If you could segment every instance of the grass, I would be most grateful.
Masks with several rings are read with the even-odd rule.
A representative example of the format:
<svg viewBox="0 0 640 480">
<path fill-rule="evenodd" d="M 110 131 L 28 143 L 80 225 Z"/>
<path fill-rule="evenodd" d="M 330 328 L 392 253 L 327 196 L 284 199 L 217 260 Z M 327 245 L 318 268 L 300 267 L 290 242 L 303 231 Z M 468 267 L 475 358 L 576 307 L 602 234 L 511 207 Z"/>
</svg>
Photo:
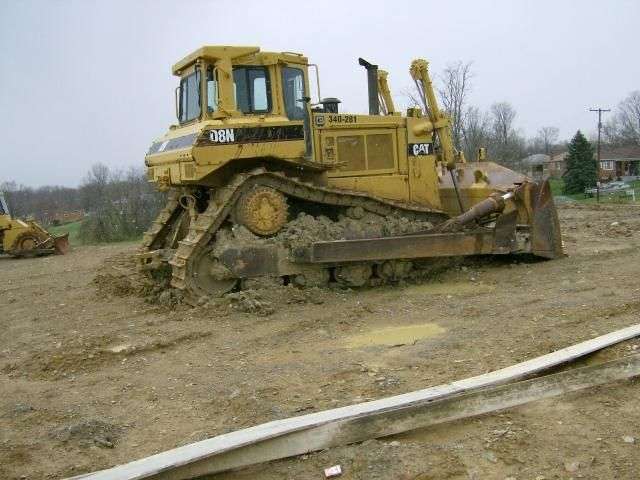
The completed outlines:
<svg viewBox="0 0 640 480">
<path fill-rule="evenodd" d="M 560 178 L 550 178 L 549 182 L 552 193 L 555 196 L 560 196 L 580 203 L 589 204 L 596 203 L 596 197 L 586 197 L 583 193 L 571 194 L 563 194 L 564 180 Z M 609 195 L 605 194 L 600 196 L 600 203 L 613 203 L 617 204 L 626 203 L 634 203 L 630 197 L 625 197 L 618 195 Z M 640 202 L 640 180 L 634 180 L 636 181 L 629 182 L 635 191 L 636 199 L 636 203 Z"/>
<path fill-rule="evenodd" d="M 555 196 L 562 195 L 563 187 L 564 187 L 564 183 L 563 179 L 557 178 L 550 178 L 549 181 L 550 187 L 553 195 Z"/>
<path fill-rule="evenodd" d="M 72 245 L 79 245 L 83 242 L 80 240 L 79 233 L 82 221 L 73 222 L 56 226 L 51 226 L 47 228 L 50 233 L 57 236 L 67 233 L 69 234 L 69 243 Z"/>
<path fill-rule="evenodd" d="M 69 234 L 69 241 L 70 245 L 95 245 L 103 243 L 111 243 L 126 242 L 139 241 L 142 237 L 142 235 L 138 235 L 116 240 L 113 242 L 83 241 L 80 235 L 80 231 L 83 220 L 78 221 L 56 226 L 48 226 L 47 229 L 52 235 L 58 236 L 67 233 Z"/>
</svg>

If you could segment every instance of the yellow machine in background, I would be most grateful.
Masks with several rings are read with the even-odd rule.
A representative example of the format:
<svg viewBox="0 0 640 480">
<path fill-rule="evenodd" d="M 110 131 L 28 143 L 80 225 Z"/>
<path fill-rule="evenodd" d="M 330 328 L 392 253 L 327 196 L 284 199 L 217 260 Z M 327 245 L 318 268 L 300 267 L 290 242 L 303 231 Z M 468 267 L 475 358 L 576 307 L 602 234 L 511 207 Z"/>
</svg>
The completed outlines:
<svg viewBox="0 0 640 480">
<path fill-rule="evenodd" d="M 31 220 L 24 221 L 19 219 L 15 219 L 11 217 L 3 193 L 0 191 L 0 253 L 6 253 L 18 257 L 45 255 L 54 253 L 63 254 L 68 251 L 68 233 L 63 236 L 55 237 L 50 234 L 36 222 Z"/>
<path fill-rule="evenodd" d="M 142 265 L 149 268 L 171 265 L 172 285 L 198 297 L 218 295 L 238 286 L 246 278 L 268 276 L 307 285 L 335 282 L 348 286 L 382 283 L 418 274 L 426 258 L 480 254 L 531 253 L 548 259 L 562 255 L 559 225 L 548 183 L 536 184 L 523 175 L 488 161 L 468 162 L 453 146 L 449 119 L 438 107 L 426 61 L 416 59 L 409 70 L 423 101 L 423 108 L 409 108 L 405 117 L 396 111 L 388 84 L 387 73 L 361 58 L 358 63 L 366 68 L 369 99 L 368 115 L 339 112 L 339 99 L 320 97 L 318 68 L 300 54 L 261 52 L 258 47 L 203 46 L 173 66 L 173 73 L 181 78 L 176 93 L 176 112 L 179 123 L 152 144 L 145 160 L 149 180 L 170 191 L 168 203 L 145 236 L 140 257 Z M 318 101 L 310 102 L 309 72 L 316 72 Z M 333 233 L 312 237 L 319 221 Z"/>
</svg>

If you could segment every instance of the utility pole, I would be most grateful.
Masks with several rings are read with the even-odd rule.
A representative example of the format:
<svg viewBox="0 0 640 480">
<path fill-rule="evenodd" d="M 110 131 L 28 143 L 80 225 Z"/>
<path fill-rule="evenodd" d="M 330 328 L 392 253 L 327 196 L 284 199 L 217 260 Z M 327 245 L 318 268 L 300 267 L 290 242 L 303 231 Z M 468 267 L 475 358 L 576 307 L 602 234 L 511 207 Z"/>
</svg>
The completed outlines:
<svg viewBox="0 0 640 480">
<path fill-rule="evenodd" d="M 600 194 L 600 187 L 601 151 L 601 143 L 602 113 L 611 111 L 608 109 L 603 109 L 599 107 L 597 108 L 589 109 L 589 111 L 598 113 L 598 127 L 597 150 L 597 172 L 596 195 L 597 201 L 599 204 Z"/>
</svg>

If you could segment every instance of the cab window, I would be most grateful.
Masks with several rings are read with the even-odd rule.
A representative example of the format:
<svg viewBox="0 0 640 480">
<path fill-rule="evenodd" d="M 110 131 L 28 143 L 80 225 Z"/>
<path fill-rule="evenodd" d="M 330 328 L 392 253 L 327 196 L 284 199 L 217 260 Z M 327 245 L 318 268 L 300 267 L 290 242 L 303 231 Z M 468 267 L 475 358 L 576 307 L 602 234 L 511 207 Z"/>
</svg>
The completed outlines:
<svg viewBox="0 0 640 480">
<path fill-rule="evenodd" d="M 271 99 L 270 84 L 267 69 L 263 67 L 250 67 L 234 67 L 233 71 L 234 89 L 237 109 L 244 113 L 265 113 L 271 111 Z"/>
<path fill-rule="evenodd" d="M 286 67 L 282 69 L 283 81 L 283 93 L 286 115 L 291 120 L 300 120 L 304 119 L 304 110 L 305 106 L 302 100 L 304 97 L 304 78 L 302 70 L 296 68 Z"/>
<path fill-rule="evenodd" d="M 180 123 L 188 122 L 200 116 L 200 72 L 197 71 L 181 79 L 179 88 L 180 94 L 179 111 L 179 115 L 178 115 Z"/>
<path fill-rule="evenodd" d="M 207 68 L 207 109 L 209 113 L 214 112 L 218 110 L 218 90 L 217 73 L 214 79 L 214 71 L 212 67 Z"/>
</svg>

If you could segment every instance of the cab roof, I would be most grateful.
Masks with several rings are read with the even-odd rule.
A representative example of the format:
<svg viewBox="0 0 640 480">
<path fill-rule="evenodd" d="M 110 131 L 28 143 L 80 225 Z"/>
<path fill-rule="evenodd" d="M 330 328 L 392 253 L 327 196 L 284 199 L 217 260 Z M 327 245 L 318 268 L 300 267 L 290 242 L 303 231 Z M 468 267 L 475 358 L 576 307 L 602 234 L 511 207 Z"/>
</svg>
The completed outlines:
<svg viewBox="0 0 640 480">
<path fill-rule="evenodd" d="M 292 52 L 260 52 L 260 47 L 254 46 L 203 46 L 188 55 L 172 66 L 172 73 L 175 75 L 180 75 L 182 71 L 190 66 L 199 59 L 212 62 L 224 59 L 235 60 L 252 55 L 256 56 L 256 63 L 261 64 L 268 64 L 277 63 L 279 60 L 291 63 L 307 64 L 307 58 L 301 54 Z"/>
</svg>

